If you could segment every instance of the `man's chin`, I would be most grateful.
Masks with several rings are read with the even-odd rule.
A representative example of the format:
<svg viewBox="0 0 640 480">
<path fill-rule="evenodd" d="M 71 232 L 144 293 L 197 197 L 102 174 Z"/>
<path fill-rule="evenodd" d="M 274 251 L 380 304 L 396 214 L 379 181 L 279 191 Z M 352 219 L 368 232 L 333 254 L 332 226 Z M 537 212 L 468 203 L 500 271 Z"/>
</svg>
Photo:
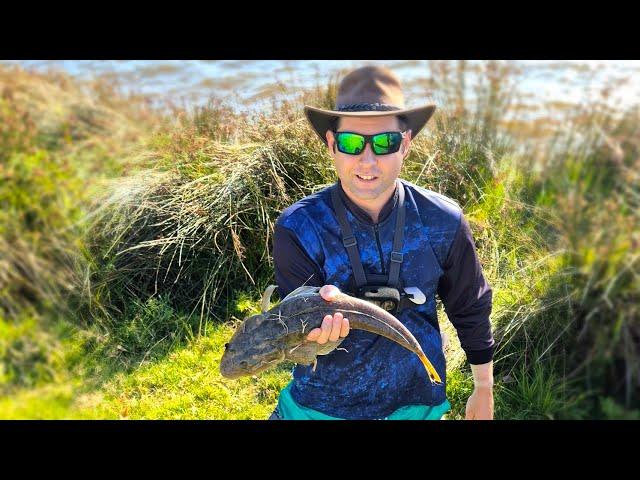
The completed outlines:
<svg viewBox="0 0 640 480">
<path fill-rule="evenodd" d="M 365 200 L 372 200 L 377 198 L 382 194 L 383 190 L 379 184 L 371 187 L 351 184 L 350 192 L 355 196 L 360 199 Z"/>
</svg>

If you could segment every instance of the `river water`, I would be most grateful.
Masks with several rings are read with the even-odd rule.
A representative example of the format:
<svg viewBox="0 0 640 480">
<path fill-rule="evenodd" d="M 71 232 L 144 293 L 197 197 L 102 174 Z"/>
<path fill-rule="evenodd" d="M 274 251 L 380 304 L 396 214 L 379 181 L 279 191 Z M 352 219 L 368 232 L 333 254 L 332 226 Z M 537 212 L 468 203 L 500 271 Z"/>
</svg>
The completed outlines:
<svg viewBox="0 0 640 480">
<path fill-rule="evenodd" d="M 101 75 L 117 80 L 125 91 L 133 91 L 149 94 L 160 101 L 168 99 L 188 107 L 205 104 L 211 98 L 222 100 L 239 111 L 261 110 L 276 95 L 284 96 L 283 92 L 326 84 L 329 77 L 342 75 L 346 71 L 363 65 L 372 64 L 388 66 L 398 74 L 404 84 L 408 107 L 432 101 L 441 102 L 438 93 L 431 88 L 428 80 L 435 62 L 427 60 L 336 60 L 220 60 L 214 61 L 192 60 L 173 61 L 161 60 L 131 60 L 121 61 L 89 60 L 22 60 L 0 62 L 40 71 L 51 69 L 62 70 L 83 79 L 91 79 Z M 603 89 L 608 86 L 606 100 L 609 104 L 622 108 L 640 103 L 640 61 L 600 61 L 594 60 L 564 61 L 500 61 L 501 65 L 513 68 L 519 101 L 530 106 L 552 103 L 560 105 L 575 104 L 586 105 L 601 95 Z M 473 87 L 485 62 L 474 60 L 466 62 L 469 71 L 466 86 L 468 97 L 473 98 Z M 455 68 L 457 61 L 450 61 L 451 66 Z"/>
</svg>

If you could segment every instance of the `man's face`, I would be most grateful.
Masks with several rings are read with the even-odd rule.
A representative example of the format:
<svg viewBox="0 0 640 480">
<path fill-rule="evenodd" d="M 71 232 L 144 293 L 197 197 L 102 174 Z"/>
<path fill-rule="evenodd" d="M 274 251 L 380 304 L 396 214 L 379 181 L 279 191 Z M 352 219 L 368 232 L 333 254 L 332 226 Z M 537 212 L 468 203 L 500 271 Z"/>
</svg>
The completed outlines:
<svg viewBox="0 0 640 480">
<path fill-rule="evenodd" d="M 334 147 L 335 139 L 332 131 L 326 133 L 330 153 L 333 157 L 337 174 L 345 191 L 358 200 L 368 201 L 388 196 L 395 189 L 395 182 L 400 172 L 404 158 L 408 152 L 410 141 L 410 130 L 402 141 L 402 146 L 397 152 L 385 155 L 375 155 L 368 142 L 363 152 L 358 155 L 351 155 L 343 153 Z M 342 117 L 337 132 L 346 131 L 369 135 L 385 132 L 400 131 L 398 120 L 394 115 L 384 117 Z M 366 180 L 361 178 L 362 176 L 369 177 L 373 176 L 374 180 Z"/>
</svg>

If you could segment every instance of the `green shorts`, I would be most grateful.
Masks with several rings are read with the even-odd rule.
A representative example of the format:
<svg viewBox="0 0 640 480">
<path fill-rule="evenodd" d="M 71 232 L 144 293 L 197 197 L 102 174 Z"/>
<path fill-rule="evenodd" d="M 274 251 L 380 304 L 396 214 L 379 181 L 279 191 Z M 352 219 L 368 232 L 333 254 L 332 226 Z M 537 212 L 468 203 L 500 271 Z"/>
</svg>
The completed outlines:
<svg viewBox="0 0 640 480">
<path fill-rule="evenodd" d="M 269 419 L 288 420 L 343 420 L 343 419 L 327 415 L 299 404 L 293 399 L 290 393 L 292 382 L 290 382 L 282 391 L 279 397 L 278 405 L 272 415 Z M 449 411 L 451 407 L 447 399 L 444 402 L 436 406 L 420 405 L 408 405 L 398 409 L 382 420 L 440 420 L 445 413 Z"/>
</svg>

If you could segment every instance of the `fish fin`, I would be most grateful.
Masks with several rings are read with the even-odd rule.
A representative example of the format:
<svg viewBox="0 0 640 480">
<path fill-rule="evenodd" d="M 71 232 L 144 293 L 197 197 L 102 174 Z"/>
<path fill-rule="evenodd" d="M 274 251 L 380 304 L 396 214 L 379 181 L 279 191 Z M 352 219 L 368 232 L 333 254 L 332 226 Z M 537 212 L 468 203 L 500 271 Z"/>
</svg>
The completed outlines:
<svg viewBox="0 0 640 480">
<path fill-rule="evenodd" d="M 261 304 L 261 309 L 262 313 L 266 313 L 269 309 L 271 296 L 273 292 L 277 287 L 277 285 L 269 285 L 265 290 L 262 297 Z"/>
<path fill-rule="evenodd" d="M 341 344 L 344 339 L 344 337 L 340 338 L 336 341 L 329 341 L 325 344 L 324 345 L 320 345 L 317 354 L 320 355 L 326 355 L 332 352 Z"/>
<path fill-rule="evenodd" d="M 320 287 L 308 286 L 304 286 L 304 285 L 297 288 L 288 294 L 283 300 L 284 301 L 290 299 L 294 297 L 306 295 L 313 295 L 319 293 Z"/>
<path fill-rule="evenodd" d="M 294 347 L 287 352 L 287 358 L 292 361 L 298 364 L 307 365 L 311 365 L 316 357 L 317 356 L 318 344 L 314 342 L 304 342 Z"/>
</svg>

